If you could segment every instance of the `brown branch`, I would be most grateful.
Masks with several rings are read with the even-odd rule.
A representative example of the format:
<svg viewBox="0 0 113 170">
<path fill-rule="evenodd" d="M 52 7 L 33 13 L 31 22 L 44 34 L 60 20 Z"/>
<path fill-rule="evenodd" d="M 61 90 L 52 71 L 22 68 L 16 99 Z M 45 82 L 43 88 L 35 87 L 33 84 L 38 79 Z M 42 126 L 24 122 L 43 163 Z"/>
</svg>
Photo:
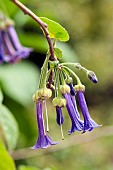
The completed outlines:
<svg viewBox="0 0 113 170">
<path fill-rule="evenodd" d="M 46 149 L 32 150 L 28 148 L 24 149 L 17 150 L 12 152 L 11 155 L 15 161 L 16 160 L 26 159 L 39 156 L 44 155 L 50 154 L 51 153 L 56 152 L 69 148 L 69 147 L 83 144 L 91 142 L 95 140 L 97 140 L 103 137 L 105 137 L 112 136 L 113 134 L 113 126 L 107 126 L 109 127 L 105 127 L 97 129 L 96 129 L 92 132 L 87 133 L 78 135 L 74 135 L 68 136 L 70 137 L 65 140 L 60 142 L 58 145 L 52 146 L 51 147 Z"/>
<path fill-rule="evenodd" d="M 52 86 L 52 84 L 54 80 L 53 79 L 53 70 L 51 70 L 50 73 L 49 79 L 47 83 L 47 88 L 51 88 L 49 89 L 54 90 Z"/>
<path fill-rule="evenodd" d="M 44 33 L 46 38 L 49 45 L 50 53 L 51 54 L 50 59 L 51 61 L 55 61 L 56 59 L 54 56 L 54 48 L 50 37 L 49 33 L 47 29 L 47 25 L 41 20 L 40 20 L 38 16 L 37 16 L 30 10 L 20 2 L 17 0 L 11 0 L 14 4 L 20 8 L 24 13 L 25 14 L 29 15 L 31 17 L 39 24 L 42 29 Z"/>
</svg>

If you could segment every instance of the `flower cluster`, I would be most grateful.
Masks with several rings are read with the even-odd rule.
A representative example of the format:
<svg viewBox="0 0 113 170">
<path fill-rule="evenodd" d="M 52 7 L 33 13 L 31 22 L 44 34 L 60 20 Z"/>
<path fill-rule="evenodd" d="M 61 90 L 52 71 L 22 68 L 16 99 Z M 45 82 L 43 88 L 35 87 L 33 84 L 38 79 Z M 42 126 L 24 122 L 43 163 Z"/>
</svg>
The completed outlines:
<svg viewBox="0 0 113 170">
<path fill-rule="evenodd" d="M 0 62 L 1 64 L 5 62 L 14 63 L 22 59 L 22 58 L 26 58 L 28 55 L 29 57 L 29 55 L 32 50 L 32 48 L 23 47 L 20 42 L 17 35 L 16 31 L 14 27 L 14 24 L 12 20 L 6 18 L 2 18 L 0 21 Z"/>
<path fill-rule="evenodd" d="M 53 75 L 53 82 L 51 82 L 51 86 L 50 84 L 48 89 L 47 86 L 49 83 L 49 79 L 43 82 L 45 82 L 45 88 L 40 88 L 43 86 L 40 86 L 39 90 L 34 94 L 33 99 L 35 101 L 36 105 L 37 116 L 38 130 L 39 131 L 38 135 L 38 139 L 34 147 L 32 147 L 33 149 L 46 148 L 50 146 L 50 145 L 54 145 L 58 143 L 53 141 L 52 140 L 48 135 L 46 131 L 50 131 L 48 129 L 48 121 L 47 114 L 46 112 L 47 124 L 47 128 L 45 131 L 44 119 L 42 106 L 46 103 L 46 100 L 52 96 L 52 92 L 49 88 L 53 87 L 52 88 L 55 92 L 55 97 L 53 100 L 53 106 L 55 107 L 56 111 L 56 120 L 57 124 L 61 127 L 61 131 L 62 139 L 64 139 L 64 136 L 62 126 L 64 122 L 64 117 L 62 111 L 62 107 L 66 107 L 69 116 L 71 121 L 72 125 L 69 131 L 68 130 L 69 134 L 71 134 L 76 131 L 82 131 L 83 134 L 87 131 L 91 131 L 95 128 L 101 126 L 97 124 L 91 117 L 89 113 L 84 94 L 85 90 L 85 87 L 81 82 L 77 75 L 71 70 L 63 64 L 59 64 L 55 62 L 55 63 L 54 67 L 53 64 L 48 71 L 49 76 L 51 71 L 52 71 Z M 96 75 L 91 71 L 87 70 L 86 73 L 87 77 L 95 83 L 98 81 Z M 74 75 L 77 80 L 77 84 L 73 87 L 73 79 L 67 74 L 67 70 Z M 83 119 L 82 120 L 79 112 L 77 108 L 77 104 L 76 99 L 78 99 L 79 108 L 80 108 L 82 115 Z M 49 77 L 51 80 L 51 77 L 47 76 L 45 77 Z M 45 109 L 47 112 L 47 107 L 46 109 Z M 44 76 L 44 71 L 43 74 Z"/>
</svg>

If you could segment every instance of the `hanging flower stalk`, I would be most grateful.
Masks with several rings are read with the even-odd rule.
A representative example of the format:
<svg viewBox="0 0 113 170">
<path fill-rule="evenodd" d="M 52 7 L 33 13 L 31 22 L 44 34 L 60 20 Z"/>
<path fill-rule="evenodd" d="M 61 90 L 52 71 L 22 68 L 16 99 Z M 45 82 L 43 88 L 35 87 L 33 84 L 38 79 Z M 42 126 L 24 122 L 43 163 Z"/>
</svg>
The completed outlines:
<svg viewBox="0 0 113 170">
<path fill-rule="evenodd" d="M 73 71 L 73 70 L 68 67 L 70 65 L 80 70 L 84 71 L 86 75 L 93 83 L 97 83 L 99 81 L 98 80 L 94 72 L 88 70 L 82 66 L 78 63 L 60 63 L 60 59 L 62 58 L 62 53 L 61 49 L 55 47 L 57 40 L 62 41 L 67 41 L 69 40 L 69 36 L 66 30 L 59 24 L 51 20 L 44 17 L 40 17 L 40 18 L 37 16 L 20 2 L 17 0 L 11 0 L 14 4 L 18 6 L 24 13 L 32 17 L 40 26 L 43 31 L 44 35 L 47 40 L 49 48 L 43 65 L 41 71 L 38 89 L 34 95 L 33 96 L 33 101 L 35 102 L 38 128 L 38 138 L 36 144 L 32 147 L 33 149 L 46 148 L 52 145 L 54 145 L 58 143 L 53 141 L 52 140 L 48 135 L 49 127 L 48 123 L 48 119 L 47 108 L 45 109 L 46 111 L 46 120 L 47 128 L 45 127 L 44 118 L 44 113 L 43 106 L 45 106 L 46 100 L 50 98 L 52 95 L 52 91 L 54 91 L 55 96 L 53 100 L 53 106 L 55 107 L 56 113 L 56 121 L 59 126 L 60 126 L 61 130 L 62 139 L 64 139 L 63 129 L 64 119 L 63 112 L 62 114 L 63 107 L 66 107 L 69 116 L 72 124 L 71 129 L 68 131 L 70 135 L 71 134 L 76 131 L 80 131 L 83 133 L 87 132 L 85 131 L 90 131 L 100 126 L 92 119 L 89 113 L 87 105 L 84 97 L 85 87 L 81 82 L 78 76 Z M 76 100 L 78 98 L 79 105 L 82 115 L 82 117 L 80 114 L 77 108 L 78 106 Z M 77 83 L 73 86 L 73 79 L 75 79 Z M 72 79 L 71 74 L 74 78 Z M 10 30 L 11 32 L 14 30 Z"/>
</svg>

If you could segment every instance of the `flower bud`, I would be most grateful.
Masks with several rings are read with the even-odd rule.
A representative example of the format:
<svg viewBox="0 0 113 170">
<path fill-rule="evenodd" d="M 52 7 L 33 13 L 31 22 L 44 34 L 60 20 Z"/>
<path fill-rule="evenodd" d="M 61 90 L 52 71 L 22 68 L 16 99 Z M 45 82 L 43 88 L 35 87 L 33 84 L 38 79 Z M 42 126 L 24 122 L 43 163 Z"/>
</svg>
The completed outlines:
<svg viewBox="0 0 113 170">
<path fill-rule="evenodd" d="M 36 99 L 39 98 L 43 99 L 47 99 L 51 97 L 52 95 L 52 91 L 50 89 L 46 88 L 41 88 L 43 89 L 39 89 L 36 93 Z"/>
<path fill-rule="evenodd" d="M 56 108 L 56 106 L 62 107 L 65 107 L 66 105 L 66 100 L 65 99 L 60 97 L 57 97 L 53 99 L 53 104 Z"/>
<path fill-rule="evenodd" d="M 85 90 L 85 86 L 81 84 L 82 85 L 75 85 L 74 88 L 75 92 L 79 91 L 83 91 L 84 92 Z"/>
<path fill-rule="evenodd" d="M 60 88 L 61 93 L 63 94 L 70 93 L 70 88 L 66 83 L 65 85 L 61 85 Z"/>
<path fill-rule="evenodd" d="M 98 80 L 94 72 L 90 71 L 87 71 L 87 77 L 94 83 L 98 83 Z"/>
</svg>

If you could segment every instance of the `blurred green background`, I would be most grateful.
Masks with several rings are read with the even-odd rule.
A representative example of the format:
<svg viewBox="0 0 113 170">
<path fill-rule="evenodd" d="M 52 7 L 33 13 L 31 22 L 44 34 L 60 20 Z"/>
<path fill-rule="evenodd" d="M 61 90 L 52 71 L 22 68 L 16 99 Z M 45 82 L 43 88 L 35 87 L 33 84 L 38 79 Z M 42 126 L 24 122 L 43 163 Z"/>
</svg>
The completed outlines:
<svg viewBox="0 0 113 170">
<path fill-rule="evenodd" d="M 51 149 L 36 151 L 34 156 L 29 157 L 25 149 L 26 156 L 22 160 L 16 154 L 12 154 L 16 160 L 15 161 L 16 166 L 19 170 L 33 170 L 32 166 L 37 169 L 44 170 L 75 170 L 73 169 L 82 170 L 113 170 L 113 135 L 112 131 L 113 119 L 113 0 L 37 0 L 30 1 L 26 0 L 21 0 L 26 6 L 30 8 L 33 12 L 39 16 L 44 16 L 54 20 L 66 28 L 70 36 L 69 42 L 57 44 L 63 51 L 63 56 L 62 61 L 79 62 L 85 67 L 95 72 L 99 80 L 99 83 L 95 85 L 86 78 L 85 74 L 78 70 L 74 70 L 79 76 L 86 88 L 85 94 L 91 115 L 95 119 L 98 124 L 102 124 L 102 128 L 96 129 L 90 133 L 82 135 L 75 133 L 70 136 L 67 135 L 67 131 L 70 127 L 70 121 L 66 112 L 64 109 L 65 122 L 63 127 L 65 136 L 64 144 L 61 140 L 60 130 L 55 121 L 56 118 L 55 111 L 49 100 L 48 102 L 48 106 L 50 130 L 50 134 L 54 140 L 61 142 L 61 146 L 53 146 L 51 153 Z M 30 17 L 25 15 L 12 3 L 8 0 L 6 0 L 4 4 L 5 4 L 10 17 L 14 20 L 16 29 L 21 42 L 24 46 L 33 47 L 34 50 L 28 59 L 21 62 L 15 65 L 9 65 L 5 64 L 0 66 L 0 84 L 4 97 L 3 103 L 12 113 L 17 121 L 19 129 L 19 139 L 18 137 L 16 148 L 14 152 L 18 149 L 24 152 L 24 148 L 33 146 L 35 144 L 37 137 L 37 127 L 35 115 L 35 107 L 32 101 L 32 96 L 37 89 L 40 70 L 48 47 L 45 39 L 39 27 Z M 76 142 L 80 136 L 79 144 Z M 29 166 L 25 169 L 24 165 Z M 75 143 L 72 141 L 75 137 Z M 106 129 L 108 125 L 110 128 Z M 86 141 L 83 141 L 85 137 Z"/>
</svg>

